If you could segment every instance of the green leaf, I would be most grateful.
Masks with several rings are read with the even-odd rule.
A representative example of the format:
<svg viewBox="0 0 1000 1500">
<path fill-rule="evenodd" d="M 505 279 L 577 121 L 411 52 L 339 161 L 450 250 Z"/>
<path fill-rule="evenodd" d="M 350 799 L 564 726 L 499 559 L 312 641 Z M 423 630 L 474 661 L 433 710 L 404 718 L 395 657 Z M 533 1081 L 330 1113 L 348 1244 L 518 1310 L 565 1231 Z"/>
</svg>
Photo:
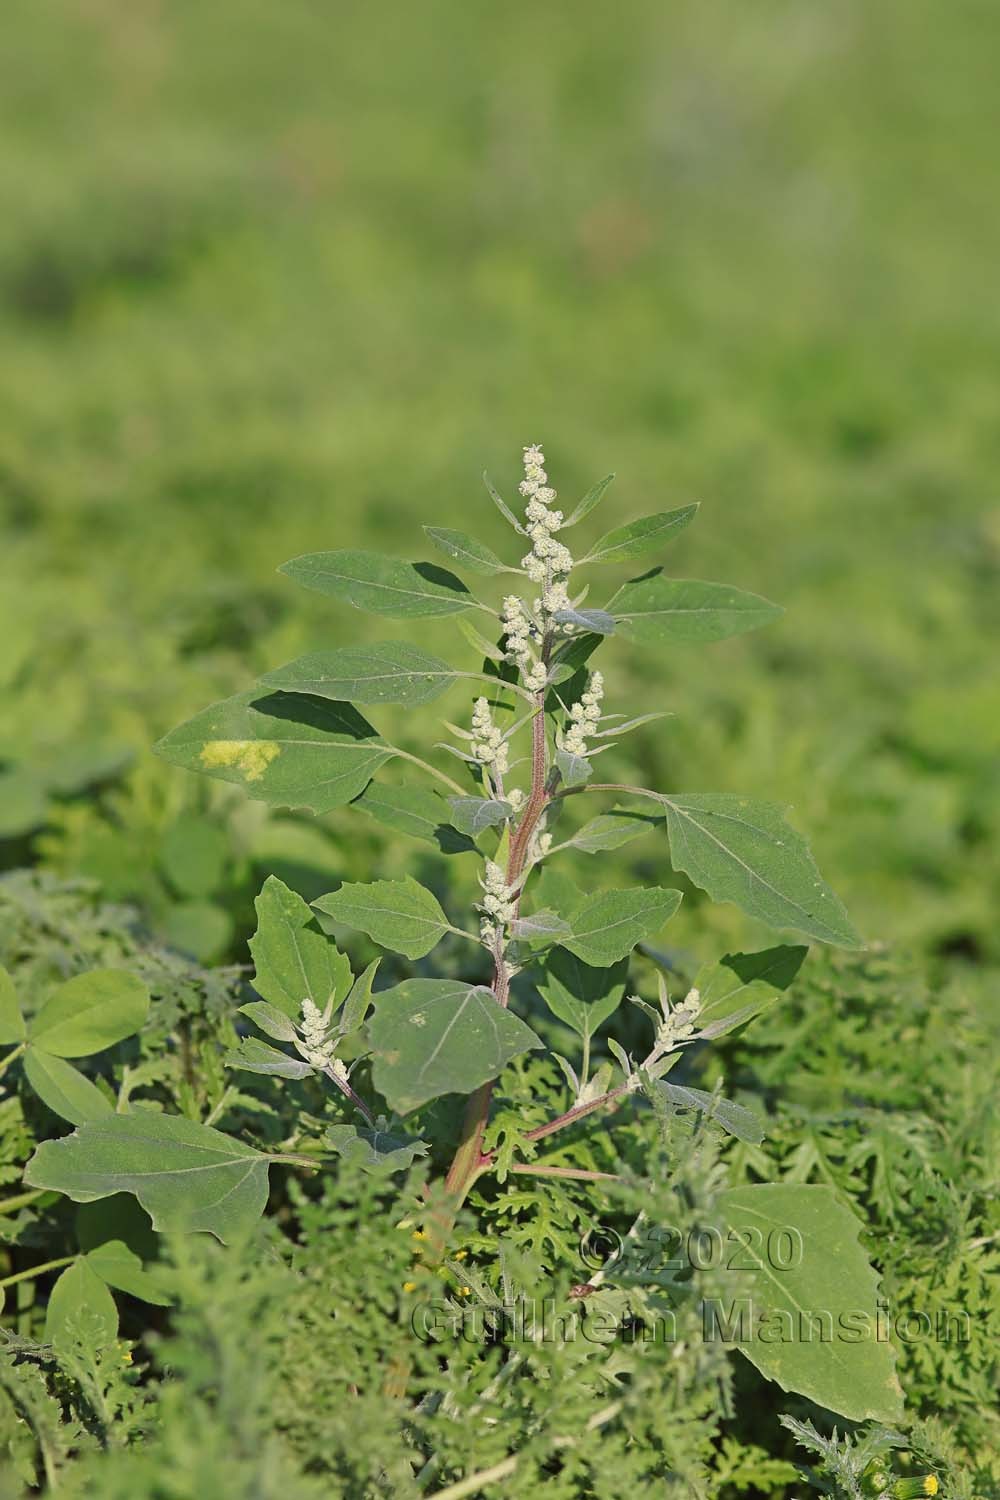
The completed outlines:
<svg viewBox="0 0 1000 1500">
<path fill-rule="evenodd" d="M 602 636 L 608 636 L 614 634 L 616 627 L 615 617 L 603 610 L 592 608 L 571 608 L 557 611 L 553 618 L 558 624 L 569 625 Z"/>
<path fill-rule="evenodd" d="M 559 747 L 556 752 L 556 765 L 563 783 L 566 787 L 576 787 L 585 784 L 592 774 L 593 768 L 589 759 L 567 750 L 563 747 Z"/>
<path fill-rule="evenodd" d="M 840 901 L 823 881 L 803 837 L 784 820 L 784 809 L 776 804 L 721 793 L 675 796 L 655 795 L 666 809 L 672 864 L 717 901 L 731 901 L 754 917 L 774 928 L 791 928 L 822 941 L 847 948 L 858 948 L 863 945 Z"/>
<path fill-rule="evenodd" d="M 17 766 L 0 772 L 0 839 L 17 838 L 32 832 L 46 822 L 49 804 L 45 786 L 41 778 L 32 770 Z"/>
<path fill-rule="evenodd" d="M 91 1081 L 65 1060 L 32 1046 L 25 1053 L 23 1066 L 26 1078 L 32 1089 L 57 1116 L 75 1125 L 102 1118 L 114 1112 L 111 1102 Z"/>
<path fill-rule="evenodd" d="M 358 1030 L 365 1020 L 372 1002 L 372 987 L 375 975 L 382 960 L 376 957 L 357 978 L 344 1005 L 340 1018 L 340 1029 L 346 1036 Z"/>
<path fill-rule="evenodd" d="M 170 884 L 179 895 L 191 897 L 207 897 L 220 888 L 229 858 L 229 838 L 222 828 L 195 814 L 182 814 L 170 825 L 161 841 L 159 863 Z"/>
<path fill-rule="evenodd" d="M 601 500 L 606 490 L 615 477 L 613 472 L 599 481 L 589 490 L 564 522 L 563 529 L 574 525 L 586 517 L 597 505 Z"/>
<path fill-rule="evenodd" d="M 388 827 L 436 846 L 443 854 L 478 852 L 475 843 L 466 835 L 459 833 L 450 823 L 450 813 L 443 798 L 433 791 L 403 786 L 388 786 L 372 782 L 353 805 Z"/>
<path fill-rule="evenodd" d="M 155 1275 L 144 1269 L 142 1261 L 123 1241 L 111 1239 L 104 1242 L 89 1252 L 85 1258 L 85 1263 L 105 1283 L 149 1303 L 162 1306 L 169 1305 L 170 1299 L 163 1292 Z"/>
<path fill-rule="evenodd" d="M 24 1179 L 28 1186 L 61 1192 L 78 1202 L 89 1202 L 121 1192 L 133 1192 L 159 1232 L 207 1230 L 225 1243 L 247 1231 L 262 1214 L 267 1198 L 269 1157 L 206 1125 L 181 1117 L 144 1111 L 128 1115 L 115 1114 L 80 1126 L 71 1136 L 41 1143 L 28 1163 Z"/>
<path fill-rule="evenodd" d="M 584 962 L 599 967 L 607 966 L 628 955 L 639 942 L 655 934 L 680 905 L 682 893 L 674 889 L 638 888 L 602 891 L 586 899 L 571 917 L 573 936 L 562 940 L 562 945 Z"/>
<path fill-rule="evenodd" d="M 747 1143 L 760 1144 L 764 1138 L 764 1131 L 757 1116 L 750 1110 L 715 1094 L 684 1086 L 676 1085 L 656 1080 L 653 1085 L 675 1108 L 694 1109 L 705 1114 L 719 1125 L 729 1134 Z"/>
<path fill-rule="evenodd" d="M 513 937 L 527 942 L 559 939 L 571 935 L 572 930 L 570 924 L 556 912 L 550 909 L 539 909 L 527 916 L 514 919 L 510 924 L 510 930 Z"/>
<path fill-rule="evenodd" d="M 163 935 L 169 946 L 206 964 L 217 961 L 233 939 L 234 927 L 232 916 L 222 907 L 212 902 L 186 901 L 172 905 L 163 917 Z"/>
<path fill-rule="evenodd" d="M 595 817 L 565 841 L 566 845 L 588 853 L 602 852 L 618 848 L 652 830 L 659 820 L 636 813 L 613 813 Z"/>
<path fill-rule="evenodd" d="M 447 799 L 453 824 L 462 833 L 475 837 L 494 825 L 504 822 L 512 816 L 513 808 L 508 801 L 475 797 L 451 797 Z"/>
<path fill-rule="evenodd" d="M 491 990 L 452 980 L 412 979 L 375 996 L 375 1010 L 368 1028 L 374 1054 L 374 1083 L 393 1109 L 404 1115 L 442 1094 L 468 1093 L 499 1074 L 510 1058 L 543 1045 L 533 1031 L 509 1010 L 499 1006 Z"/>
<path fill-rule="evenodd" d="M 372 1174 L 388 1173 L 409 1167 L 416 1158 L 427 1154 L 428 1148 L 425 1142 L 408 1136 L 402 1131 L 388 1129 L 383 1119 L 375 1127 L 357 1127 L 347 1124 L 333 1125 L 327 1128 L 326 1139 L 332 1149 L 346 1160 L 359 1166 L 365 1171 Z"/>
<path fill-rule="evenodd" d="M 53 991 L 30 1022 L 29 1040 L 57 1057 L 78 1057 L 101 1051 L 138 1031 L 146 1020 L 151 999 L 145 985 L 135 976 L 119 969 L 98 969 L 74 977 L 60 985 Z"/>
<path fill-rule="evenodd" d="M 0 967 L 0 1045 L 12 1045 L 20 1043 L 26 1037 L 26 1027 L 13 981 L 5 968 Z"/>
<path fill-rule="evenodd" d="M 339 1000 L 345 998 L 354 979 L 349 961 L 322 931 L 309 905 L 275 876 L 269 876 L 255 902 L 258 920 L 257 930 L 249 945 L 255 968 L 253 987 L 261 998 L 295 1021 L 299 1020 L 303 999 L 310 998 L 322 1012 L 332 994 Z"/>
<path fill-rule="evenodd" d="M 828 1185 L 781 1184 L 732 1188 L 721 1195 L 720 1206 L 730 1245 L 738 1252 L 725 1263 L 744 1270 L 749 1290 L 748 1330 L 736 1321 L 746 1303 L 734 1298 L 728 1322 L 737 1334 L 736 1346 L 769 1379 L 853 1421 L 896 1421 L 902 1415 L 903 1399 L 895 1371 L 892 1346 L 876 1338 L 878 1279 L 858 1241 L 861 1224 Z"/>
<path fill-rule="evenodd" d="M 476 574 L 490 576 L 505 572 L 516 572 L 520 570 L 509 567 L 487 546 L 462 531 L 445 529 L 424 525 L 423 530 L 435 547 L 459 565 Z"/>
<path fill-rule="evenodd" d="M 411 959 L 423 957 L 436 945 L 451 927 L 435 896 L 408 875 L 401 881 L 378 881 L 370 883 L 345 883 L 337 891 L 318 898 L 312 905 L 336 920 L 366 933 L 376 942 Z"/>
<path fill-rule="evenodd" d="M 311 554 L 295 558 L 278 569 L 305 587 L 345 600 L 360 609 L 395 618 L 412 618 L 445 616 L 473 607 L 476 602 L 459 578 L 434 564 L 421 562 L 414 564 L 369 551 L 344 550 Z"/>
<path fill-rule="evenodd" d="M 808 951 L 807 947 L 780 945 L 757 953 L 726 955 L 717 963 L 703 967 L 696 976 L 694 983 L 700 994 L 701 1010 L 697 1019 L 697 1030 L 710 1040 L 725 1034 L 774 1005 L 796 976 Z"/>
<path fill-rule="evenodd" d="M 116 1304 L 105 1283 L 88 1264 L 88 1258 L 81 1258 L 65 1269 L 54 1284 L 50 1293 L 45 1322 L 45 1339 L 57 1348 L 72 1347 L 78 1343 L 91 1350 L 99 1350 L 113 1343 L 118 1334 L 119 1320 Z"/>
<path fill-rule="evenodd" d="M 236 1069 L 269 1076 L 278 1076 L 294 1080 L 300 1080 L 315 1071 L 311 1064 L 300 1058 L 293 1058 L 255 1037 L 241 1038 L 239 1049 L 227 1051 L 223 1059 L 226 1066 Z"/>
<path fill-rule="evenodd" d="M 359 796 L 376 770 L 395 754 L 379 737 L 371 725 L 349 704 L 328 702 L 298 694 L 265 693 L 255 688 L 210 706 L 166 736 L 153 748 L 173 764 L 240 785 L 250 796 L 280 807 L 304 807 L 322 814 Z"/>
<path fill-rule="evenodd" d="M 538 982 L 538 988 L 549 1009 L 578 1035 L 585 1040 L 594 1035 L 599 1028 L 618 1008 L 624 997 L 628 973 L 628 959 L 623 959 L 607 967 L 591 967 L 563 947 L 552 952 L 546 959 L 543 973 Z"/>
<path fill-rule="evenodd" d="M 668 542 L 694 519 L 699 506 L 695 503 L 674 510 L 649 516 L 610 531 L 594 545 L 580 563 L 617 563 L 631 560 Z"/>
<path fill-rule="evenodd" d="M 367 646 L 362 645 L 311 653 L 264 675 L 260 680 L 264 686 L 333 700 L 377 704 L 423 705 L 439 697 L 460 675 L 446 662 L 406 642 L 394 642 Z"/>
<path fill-rule="evenodd" d="M 658 571 L 624 584 L 606 608 L 615 617 L 620 633 L 636 642 L 653 644 L 672 641 L 707 642 L 734 636 L 766 624 L 779 617 L 784 610 L 761 597 L 724 584 L 667 578 Z"/>
<path fill-rule="evenodd" d="M 524 528 L 513 513 L 505 503 L 493 485 L 487 473 L 483 471 L 483 482 L 492 500 L 504 517 L 517 533 L 522 535 L 526 534 Z"/>
<path fill-rule="evenodd" d="M 246 1015 L 267 1035 L 276 1040 L 286 1042 L 295 1042 L 297 1035 L 296 1028 L 289 1016 L 285 1011 L 265 1002 L 251 1002 L 238 1008 L 240 1013 Z"/>
</svg>

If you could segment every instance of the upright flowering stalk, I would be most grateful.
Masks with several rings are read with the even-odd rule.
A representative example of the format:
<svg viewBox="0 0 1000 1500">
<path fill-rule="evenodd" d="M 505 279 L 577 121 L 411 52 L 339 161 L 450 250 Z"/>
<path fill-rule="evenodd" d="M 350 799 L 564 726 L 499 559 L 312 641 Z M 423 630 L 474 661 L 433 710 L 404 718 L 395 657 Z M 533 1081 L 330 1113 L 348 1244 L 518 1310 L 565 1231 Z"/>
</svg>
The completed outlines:
<svg viewBox="0 0 1000 1500">
<path fill-rule="evenodd" d="M 778 806 L 731 793 L 682 793 L 594 779 L 594 758 L 656 713 L 629 720 L 605 713 L 605 681 L 592 659 L 609 635 L 655 648 L 722 639 L 777 618 L 775 605 L 727 585 L 671 577 L 644 564 L 596 609 L 569 582 L 584 567 L 627 565 L 677 536 L 695 516 L 694 504 L 644 517 L 606 533 L 577 560 L 561 538 L 599 504 L 609 481 L 598 483 L 567 515 L 558 509 L 539 444 L 524 448 L 523 521 L 490 486 L 500 514 L 531 547 L 514 566 L 466 532 L 429 527 L 426 535 L 451 564 L 473 576 L 475 590 L 442 565 L 411 564 L 359 549 L 314 553 L 285 564 L 285 574 L 333 599 L 404 622 L 404 639 L 312 653 L 267 674 L 257 687 L 207 709 L 160 742 L 160 752 L 179 764 L 241 785 L 249 796 L 322 814 L 354 802 L 400 837 L 412 835 L 448 857 L 477 859 L 476 919 L 446 912 L 438 895 L 464 886 L 440 880 L 432 891 L 411 877 L 346 883 L 309 904 L 272 876 L 258 899 L 259 928 L 251 944 L 258 996 L 242 1014 L 270 1039 L 244 1038 L 230 1065 L 288 1080 L 310 1091 L 301 1131 L 316 1134 L 310 1159 L 340 1153 L 373 1170 L 395 1170 L 436 1149 L 422 1111 L 443 1095 L 467 1097 L 463 1123 L 442 1187 L 428 1195 L 426 1260 L 443 1259 L 458 1210 L 475 1180 L 500 1165 L 487 1132 L 493 1090 L 507 1063 L 557 1034 L 577 1040 L 576 1059 L 557 1058 L 571 1089 L 563 1107 L 539 1124 L 535 1109 L 503 1159 L 504 1171 L 589 1179 L 603 1174 L 536 1157 L 537 1143 L 601 1110 L 605 1131 L 646 1096 L 661 1110 L 696 1110 L 747 1142 L 762 1140 L 760 1119 L 743 1105 L 666 1078 L 695 1044 L 706 1045 L 777 1001 L 803 959 L 804 948 L 783 945 L 701 966 L 686 978 L 680 1003 L 669 1002 L 656 938 L 681 902 L 680 875 L 718 900 L 737 902 L 759 923 L 848 947 L 859 944 L 850 920 Z M 173 1174 L 189 1152 L 192 1166 L 182 1208 L 225 1240 L 264 1204 L 268 1156 L 196 1123 L 142 1113 L 87 1121 L 28 1174 L 30 1185 L 99 1195 L 120 1190 L 119 1146 L 136 1183 L 151 1131 L 161 1131 Z M 768 1183 L 738 1191 L 768 1197 L 756 1221 L 791 1227 L 803 1216 L 812 1305 L 824 1306 L 822 1246 L 835 1243 L 839 1297 L 845 1266 L 861 1257 L 857 1297 L 868 1296 L 873 1280 L 840 1207 L 822 1188 Z M 837 1371 L 850 1359 L 868 1360 L 837 1389 L 796 1366 L 798 1344 L 776 1344 L 780 1381 L 853 1418 L 894 1419 L 889 1353 L 878 1345 L 841 1345 Z M 392 703 L 417 710 L 474 680 L 470 728 L 456 728 L 461 780 L 385 737 L 364 716 Z M 607 888 L 590 856 L 654 833 L 660 837 L 665 884 Z M 497 624 L 493 640 L 469 628 L 478 658 L 457 668 L 419 644 L 425 622 L 473 612 Z M 600 1031 L 628 992 L 652 1024 L 652 1041 L 633 1058 Z M 359 931 L 391 955 L 373 989 L 377 961 L 357 976 L 337 944 Z M 520 1017 L 512 980 L 522 970 L 553 1023 Z M 538 878 L 536 867 L 565 850 L 580 881 Z M 154 1181 L 150 1193 L 164 1227 L 172 1227 L 173 1200 Z M 580 797 L 613 799 L 597 817 L 576 817 Z M 436 969 L 430 954 L 443 942 L 465 944 Z M 548 825 L 558 807 L 567 835 L 555 846 Z M 753 1357 L 768 1374 L 769 1345 L 757 1339 Z M 659 989 L 659 1009 L 641 998 L 652 982 Z M 148 1173 L 163 1169 L 154 1150 Z M 754 1218 L 740 1207 L 738 1227 Z"/>
</svg>

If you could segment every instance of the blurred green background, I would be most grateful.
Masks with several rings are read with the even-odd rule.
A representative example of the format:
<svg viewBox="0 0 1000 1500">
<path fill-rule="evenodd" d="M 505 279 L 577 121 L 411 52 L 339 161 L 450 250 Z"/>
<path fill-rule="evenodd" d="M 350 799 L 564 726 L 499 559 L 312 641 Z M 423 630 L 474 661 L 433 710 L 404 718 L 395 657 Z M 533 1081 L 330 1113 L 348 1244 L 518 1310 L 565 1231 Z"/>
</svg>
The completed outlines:
<svg viewBox="0 0 1000 1500">
<path fill-rule="evenodd" d="M 551 6 L 162 0 L 10 0 L 0 61 L 0 505 L 0 859 L 92 875 L 221 957 L 239 927 L 213 926 L 214 892 L 239 888 L 247 901 L 260 868 L 281 860 L 341 873 L 352 856 L 339 814 L 324 831 L 265 811 L 154 760 L 148 745 L 181 718 L 305 649 L 403 629 L 298 591 L 274 569 L 296 553 L 357 543 L 419 557 L 421 522 L 463 526 L 510 554 L 512 540 L 479 484 L 483 467 L 512 498 L 522 443 L 542 441 L 563 503 L 612 468 L 619 476 L 586 534 L 698 497 L 703 511 L 664 561 L 679 575 L 727 580 L 785 603 L 786 619 L 758 636 L 667 654 L 611 647 L 610 708 L 666 707 L 676 715 L 627 742 L 618 768 L 665 788 L 744 791 L 786 802 L 865 935 L 964 963 L 996 960 L 999 687 L 990 661 L 1000 605 L 998 354 L 997 33 L 987 0 L 804 3 L 800 0 L 645 0 Z M 192 888 L 182 867 L 190 819 L 207 806 L 226 829 L 210 879 L 199 855 Z M 748 936 L 741 917 L 689 902 L 679 935 L 694 942 L 702 913 L 727 941 Z M 429 710 L 400 722 L 412 746 L 441 737 Z M 383 870 L 415 854 L 370 844 Z M 448 646 L 455 633 L 435 622 L 427 643 Z"/>
</svg>

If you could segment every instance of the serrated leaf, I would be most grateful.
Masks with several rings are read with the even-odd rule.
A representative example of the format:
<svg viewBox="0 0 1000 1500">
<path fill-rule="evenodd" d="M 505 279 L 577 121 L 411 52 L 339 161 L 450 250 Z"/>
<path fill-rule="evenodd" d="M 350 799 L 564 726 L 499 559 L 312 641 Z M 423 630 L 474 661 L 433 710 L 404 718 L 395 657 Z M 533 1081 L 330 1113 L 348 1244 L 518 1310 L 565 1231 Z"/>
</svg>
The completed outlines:
<svg viewBox="0 0 1000 1500">
<path fill-rule="evenodd" d="M 340 1001 L 345 998 L 353 981 L 350 962 L 322 931 L 308 903 L 275 876 L 269 876 L 255 901 L 258 923 L 256 932 L 249 945 L 255 968 L 253 987 L 261 997 L 293 1020 L 299 1020 L 303 1000 L 308 997 L 322 1012 L 332 994 Z"/>
<path fill-rule="evenodd" d="M 119 969 L 99 969 L 78 975 L 58 986 L 49 996 L 31 1021 L 28 1031 L 30 1041 L 56 1057 L 77 1057 L 91 1054 L 111 1046 L 138 1031 L 146 1020 L 150 1002 L 148 990 L 136 976 Z"/>
<path fill-rule="evenodd" d="M 510 803 L 504 800 L 473 797 L 449 797 L 448 801 L 453 825 L 461 832 L 475 838 L 487 829 L 509 819 L 514 812 Z"/>
<path fill-rule="evenodd" d="M 682 892 L 671 889 L 637 887 L 599 892 L 586 899 L 571 917 L 572 937 L 563 939 L 562 945 L 587 964 L 600 967 L 607 966 L 628 955 L 640 941 L 655 934 L 680 905 Z"/>
<path fill-rule="evenodd" d="M 90 1202 L 122 1192 L 134 1193 L 159 1232 L 207 1230 L 225 1243 L 249 1229 L 262 1213 L 267 1200 L 269 1157 L 209 1126 L 180 1117 L 144 1111 L 128 1115 L 113 1114 L 78 1127 L 70 1136 L 41 1143 L 28 1163 L 24 1178 L 28 1186 L 61 1192 L 77 1202 Z"/>
<path fill-rule="evenodd" d="M 118 1334 L 119 1320 L 116 1304 L 105 1283 L 88 1264 L 88 1258 L 84 1257 L 67 1267 L 57 1279 L 50 1292 L 45 1322 L 45 1339 L 56 1348 L 72 1348 L 79 1343 L 89 1350 L 100 1350 L 113 1343 Z"/>
<path fill-rule="evenodd" d="M 606 815 L 600 815 L 591 820 L 565 841 L 567 845 L 588 853 L 601 852 L 619 848 L 638 837 L 651 831 L 659 820 L 638 814 L 626 813 L 614 813 Z"/>
<path fill-rule="evenodd" d="M 450 927 L 446 916 L 434 895 L 410 876 L 401 881 L 378 881 L 370 883 L 345 883 L 337 891 L 320 897 L 311 904 L 336 920 L 366 933 L 376 942 L 411 959 L 423 957 L 435 947 Z"/>
<path fill-rule="evenodd" d="M 624 584 L 606 608 L 614 616 L 621 634 L 636 642 L 654 644 L 667 641 L 706 642 L 732 637 L 771 622 L 784 612 L 780 607 L 761 597 L 724 584 L 668 578 L 658 571 Z"/>
<path fill-rule="evenodd" d="M 450 1093 L 468 1093 L 499 1074 L 508 1061 L 523 1052 L 543 1045 L 533 1031 L 511 1011 L 500 1006 L 490 990 L 458 981 L 434 979 L 412 979 L 375 996 L 375 1011 L 368 1028 L 375 1058 L 373 1076 L 375 1085 L 396 1112 L 407 1114 L 433 1098 Z"/>
<path fill-rule="evenodd" d="M 295 1026 L 287 1013 L 277 1007 L 262 1001 L 249 1003 L 239 1007 L 239 1012 L 245 1015 L 267 1035 L 276 1040 L 288 1043 L 296 1040 L 297 1034 Z"/>
<path fill-rule="evenodd" d="M 697 503 L 649 516 L 610 531 L 594 545 L 580 563 L 617 563 L 631 560 L 669 541 L 692 521 L 699 507 Z"/>
<path fill-rule="evenodd" d="M 225 1053 L 223 1060 L 227 1067 L 262 1075 L 282 1077 L 293 1080 L 299 1080 L 311 1074 L 314 1070 L 311 1064 L 300 1058 L 293 1058 L 255 1037 L 241 1038 L 238 1049 L 231 1049 Z"/>
<path fill-rule="evenodd" d="M 898 1421 L 904 1404 L 891 1344 L 877 1337 L 878 1278 L 859 1243 L 860 1223 L 829 1186 L 784 1183 L 732 1188 L 720 1195 L 719 1209 L 738 1257 L 729 1263 L 743 1269 L 749 1286 L 749 1336 L 731 1340 L 767 1378 L 852 1421 Z M 735 1299 L 726 1322 L 742 1335 L 737 1318 L 745 1304 Z M 823 1337 L 828 1319 L 831 1335 Z"/>
<path fill-rule="evenodd" d="M 821 877 L 804 838 L 784 820 L 784 809 L 776 804 L 748 799 L 735 794 L 717 794 L 656 795 L 666 810 L 672 864 L 717 901 L 732 901 L 752 916 L 776 928 L 792 928 L 824 942 L 848 948 L 863 946 L 842 904 Z"/>
<path fill-rule="evenodd" d="M 424 618 L 449 615 L 473 607 L 475 602 L 465 585 L 455 575 L 432 563 L 412 563 L 361 549 L 305 554 L 282 565 L 279 571 L 305 587 L 346 601 L 360 609 L 394 618 Z"/>
<path fill-rule="evenodd" d="M 478 852 L 474 841 L 454 828 L 450 821 L 450 812 L 443 798 L 433 791 L 403 786 L 389 786 L 372 782 L 353 805 L 388 827 L 435 845 L 443 854 Z"/>
<path fill-rule="evenodd" d="M 489 547 L 464 532 L 424 525 L 423 530 L 436 548 L 459 565 L 479 575 L 491 576 L 504 572 L 517 572 L 518 570 L 507 566 Z"/>
<path fill-rule="evenodd" d="M 26 1051 L 23 1065 L 26 1078 L 32 1089 L 58 1117 L 76 1125 L 113 1113 L 113 1105 L 94 1083 L 61 1057 L 51 1055 L 32 1045 Z"/>
<path fill-rule="evenodd" d="M 697 1029 L 707 1039 L 716 1039 L 774 1005 L 796 976 L 808 951 L 805 946 L 780 945 L 757 953 L 725 955 L 718 963 L 704 966 L 696 975 L 694 983 L 700 994 L 701 1010 L 697 1018 Z"/>
<path fill-rule="evenodd" d="M 350 705 L 289 693 L 263 691 L 258 687 L 209 706 L 160 740 L 154 749 L 170 763 L 240 785 L 252 797 L 280 807 L 305 808 L 322 814 L 359 796 L 375 772 L 396 752 L 378 737 L 373 727 Z"/>
<path fill-rule="evenodd" d="M 13 981 L 5 968 L 0 967 L 0 1045 L 14 1045 L 21 1042 L 26 1037 L 26 1026 Z"/>
<path fill-rule="evenodd" d="M 408 1168 L 418 1156 L 426 1156 L 428 1148 L 425 1142 L 408 1136 L 403 1131 L 375 1127 L 357 1127 L 347 1124 L 329 1126 L 326 1132 L 327 1143 L 341 1156 L 372 1174 L 387 1173 Z"/>
<path fill-rule="evenodd" d="M 593 1036 L 602 1024 L 617 1010 L 624 996 L 628 972 L 628 959 L 623 959 L 607 967 L 591 967 L 564 948 L 558 948 L 546 958 L 543 972 L 538 982 L 538 988 L 549 1009 L 584 1040 Z"/>
<path fill-rule="evenodd" d="M 615 477 L 613 472 L 599 481 L 589 490 L 564 522 L 563 529 L 573 526 L 583 519 L 595 508 L 602 498 L 606 490 Z"/>
<path fill-rule="evenodd" d="M 301 693 L 332 700 L 373 704 L 421 705 L 436 700 L 460 675 L 446 662 L 406 642 L 393 642 L 366 646 L 362 645 L 310 653 L 264 675 L 259 681 L 268 688 Z"/>
<path fill-rule="evenodd" d="M 718 1124 L 729 1134 L 747 1143 L 760 1144 L 764 1138 L 764 1131 L 758 1118 L 753 1112 L 734 1102 L 704 1091 L 656 1080 L 652 1084 L 674 1107 L 695 1109 L 705 1114 Z"/>
<path fill-rule="evenodd" d="M 558 624 L 571 625 L 583 630 L 602 636 L 609 636 L 615 633 L 616 625 L 615 618 L 604 610 L 593 608 L 572 608 L 557 611 L 553 618 Z"/>
<path fill-rule="evenodd" d="M 88 1267 L 105 1283 L 151 1304 L 163 1306 L 169 1305 L 170 1299 L 163 1292 L 155 1275 L 145 1269 L 141 1259 L 122 1240 L 107 1240 L 89 1252 L 84 1259 Z"/>
<path fill-rule="evenodd" d="M 371 962 L 357 978 L 343 1007 L 338 1024 L 342 1033 L 349 1034 L 359 1029 L 366 1017 L 372 1002 L 372 987 L 375 975 L 382 960 L 378 958 Z"/>
</svg>

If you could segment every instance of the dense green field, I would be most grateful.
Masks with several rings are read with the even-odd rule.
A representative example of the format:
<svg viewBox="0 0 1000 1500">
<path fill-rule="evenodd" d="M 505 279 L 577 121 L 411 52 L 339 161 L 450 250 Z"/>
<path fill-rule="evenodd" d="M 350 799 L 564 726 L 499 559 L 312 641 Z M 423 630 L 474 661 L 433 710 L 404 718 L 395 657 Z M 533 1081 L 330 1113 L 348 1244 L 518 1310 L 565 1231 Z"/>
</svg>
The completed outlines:
<svg viewBox="0 0 1000 1500">
<path fill-rule="evenodd" d="M 760 634 L 647 657 L 612 640 L 607 670 L 619 708 L 670 710 L 617 752 L 618 779 L 683 790 L 743 791 L 788 804 L 871 949 L 858 959 L 810 958 L 793 999 L 715 1055 L 711 1067 L 777 1105 L 768 1164 L 740 1156 L 735 1172 L 835 1183 L 865 1221 L 874 1258 L 900 1305 L 963 1307 L 974 1321 L 971 1349 L 900 1351 L 903 1385 L 948 1494 L 1000 1494 L 991 1316 L 996 1317 L 997 1142 L 988 1104 L 996 1087 L 1000 692 L 989 646 L 1000 620 L 997 373 L 996 35 L 984 0 L 807 6 L 786 1 L 552 6 L 398 6 L 67 0 L 43 7 L 15 0 L 0 54 L 0 538 L 0 958 L 29 991 L 99 961 L 129 962 L 190 1021 L 212 1077 L 238 992 L 248 937 L 259 883 L 274 871 L 305 894 L 415 869 L 415 847 L 350 814 L 279 814 L 157 760 L 150 745 L 179 720 L 307 649 L 407 631 L 297 589 L 274 569 L 299 552 L 356 545 L 417 557 L 421 523 L 465 527 L 509 555 L 508 536 L 479 479 L 484 468 L 512 499 L 524 443 L 545 442 L 552 480 L 569 506 L 608 470 L 618 477 L 585 535 L 698 498 L 699 520 L 673 544 L 672 573 L 730 581 L 785 604 L 785 618 Z M 834 1421 L 743 1371 L 732 1417 L 709 1372 L 689 1371 L 665 1414 L 555 1473 L 541 1438 L 562 1417 L 520 1407 L 479 1438 L 445 1439 L 440 1475 L 411 1480 L 404 1415 L 386 1415 L 381 1374 L 405 1345 L 393 1301 L 407 1265 L 389 1241 L 402 1211 L 366 1183 L 330 1186 L 320 1208 L 291 1184 L 260 1246 L 227 1263 L 201 1244 L 178 1250 L 182 1311 L 145 1338 L 139 1303 L 122 1324 L 144 1378 L 121 1395 L 122 1341 L 113 1378 L 19 1363 L 17 1339 L 38 1339 L 47 1281 L 11 1309 L 1 1428 L 10 1495 L 37 1474 L 68 1494 L 186 1497 L 419 1495 L 521 1447 L 525 1477 L 486 1493 L 576 1495 L 792 1495 L 801 1490 L 777 1410 Z M 669 935 L 682 967 L 769 941 L 767 929 L 690 891 Z M 2 1235 L 10 1274 L 62 1253 L 67 1219 L 13 1207 Z M 4 1102 L 4 1195 L 14 1201 L 41 1116 L 18 1114 L 13 1084 Z M 156 1072 L 166 1107 L 203 1119 L 214 1097 L 205 1081 Z M 379 720 L 413 750 L 441 738 L 437 706 Z M 664 854 L 646 843 L 609 857 L 635 884 L 663 879 Z M 303 1283 L 338 1297 L 341 1343 L 310 1309 Z M 237 1400 L 234 1374 L 255 1308 L 255 1366 Z M 419 642 L 447 652 L 456 636 L 448 621 L 429 621 Z M 276 1246 L 298 1213 L 295 1268 Z M 426 1349 L 423 1391 L 441 1395 Z M 353 1359 L 353 1410 L 338 1378 Z"/>
</svg>

